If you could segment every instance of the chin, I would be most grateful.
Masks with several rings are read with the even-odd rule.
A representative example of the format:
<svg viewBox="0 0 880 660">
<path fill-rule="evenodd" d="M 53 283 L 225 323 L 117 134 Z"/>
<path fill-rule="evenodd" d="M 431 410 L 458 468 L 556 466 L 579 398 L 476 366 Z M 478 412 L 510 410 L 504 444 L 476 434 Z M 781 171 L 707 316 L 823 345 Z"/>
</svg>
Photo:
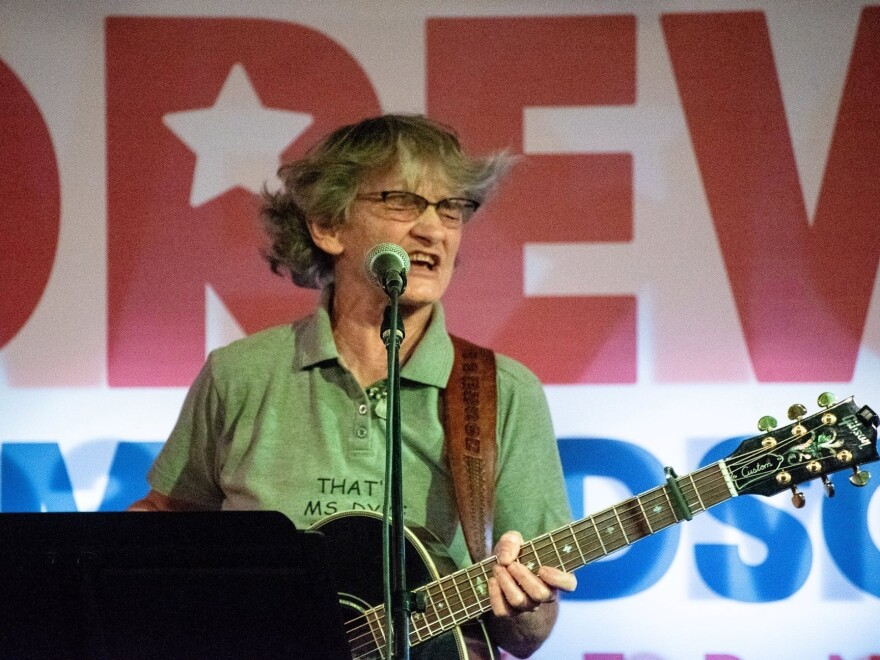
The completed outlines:
<svg viewBox="0 0 880 660">
<path fill-rule="evenodd" d="M 407 309 L 414 310 L 423 307 L 430 306 L 439 301 L 441 296 L 437 291 L 425 291 L 417 289 L 413 290 L 407 289 L 404 293 L 400 300 L 401 305 Z"/>
</svg>

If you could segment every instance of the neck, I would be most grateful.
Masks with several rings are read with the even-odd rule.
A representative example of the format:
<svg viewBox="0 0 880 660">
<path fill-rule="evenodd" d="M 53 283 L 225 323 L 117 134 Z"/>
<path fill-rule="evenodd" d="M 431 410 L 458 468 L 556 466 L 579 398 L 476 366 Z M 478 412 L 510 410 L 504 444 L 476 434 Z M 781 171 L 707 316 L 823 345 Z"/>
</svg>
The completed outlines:
<svg viewBox="0 0 880 660">
<path fill-rule="evenodd" d="M 379 295 L 366 298 L 359 296 L 347 296 L 337 288 L 331 302 L 331 322 L 334 339 L 342 362 L 352 373 L 361 386 L 365 387 L 387 376 L 387 350 L 379 334 L 384 312 L 388 302 L 384 294 L 377 289 Z M 405 364 L 424 334 L 431 317 L 432 306 L 409 308 L 401 306 L 401 314 L 404 323 L 405 337 L 399 352 L 401 364 Z"/>
</svg>

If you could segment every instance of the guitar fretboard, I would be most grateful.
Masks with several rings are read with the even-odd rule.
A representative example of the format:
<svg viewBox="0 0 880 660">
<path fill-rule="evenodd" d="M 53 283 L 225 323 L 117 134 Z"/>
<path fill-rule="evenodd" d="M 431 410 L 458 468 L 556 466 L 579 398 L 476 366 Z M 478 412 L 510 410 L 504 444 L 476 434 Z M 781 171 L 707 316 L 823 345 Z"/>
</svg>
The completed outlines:
<svg viewBox="0 0 880 660">
<path fill-rule="evenodd" d="M 521 549 L 519 561 L 535 573 L 544 565 L 572 571 L 685 519 L 668 484 L 651 490 L 525 543 Z M 496 563 L 494 556 L 415 590 L 425 596 L 425 610 L 411 615 L 410 644 L 415 645 L 478 617 L 489 609 L 488 580 Z M 691 514 L 699 513 L 732 497 L 733 493 L 725 477 L 725 467 L 721 461 L 679 478 L 676 482 Z M 385 609 L 380 604 L 346 624 L 354 659 L 384 657 L 385 635 Z"/>
</svg>

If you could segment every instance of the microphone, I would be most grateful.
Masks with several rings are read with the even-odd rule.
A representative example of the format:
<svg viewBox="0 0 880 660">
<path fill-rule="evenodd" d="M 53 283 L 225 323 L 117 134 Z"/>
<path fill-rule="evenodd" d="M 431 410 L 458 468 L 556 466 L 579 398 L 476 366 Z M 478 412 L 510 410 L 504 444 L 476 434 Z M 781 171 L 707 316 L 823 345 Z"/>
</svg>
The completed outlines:
<svg viewBox="0 0 880 660">
<path fill-rule="evenodd" d="M 402 294 L 406 287 L 406 275 L 410 267 L 410 260 L 406 251 L 398 245 L 390 243 L 382 243 L 377 245 L 367 253 L 364 263 L 365 270 L 374 282 L 385 290 L 388 295 L 392 296 L 392 291 L 396 291 L 398 295 Z"/>
</svg>

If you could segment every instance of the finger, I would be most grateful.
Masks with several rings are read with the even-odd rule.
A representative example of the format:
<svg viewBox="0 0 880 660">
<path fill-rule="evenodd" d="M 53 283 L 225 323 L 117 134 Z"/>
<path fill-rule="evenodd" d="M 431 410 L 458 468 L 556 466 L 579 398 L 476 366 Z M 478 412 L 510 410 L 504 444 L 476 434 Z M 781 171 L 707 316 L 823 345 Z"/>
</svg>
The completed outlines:
<svg viewBox="0 0 880 660">
<path fill-rule="evenodd" d="M 512 616 L 514 612 L 506 600 L 503 595 L 497 578 L 491 577 L 488 581 L 488 587 L 490 603 L 493 614 L 498 617 L 507 617 Z"/>
<path fill-rule="evenodd" d="M 495 547 L 495 553 L 499 564 L 506 566 L 515 561 L 518 556 L 523 543 L 522 535 L 516 531 L 508 531 L 501 536 Z"/>
<path fill-rule="evenodd" d="M 543 566 L 539 568 L 538 576 L 541 580 L 552 588 L 568 592 L 573 592 L 577 586 L 577 579 L 575 575 L 550 566 Z"/>
<path fill-rule="evenodd" d="M 525 579 L 527 578 L 519 571 L 520 567 L 527 573 L 531 573 L 519 564 L 514 564 L 507 568 L 496 565 L 493 570 L 493 575 L 497 579 L 502 595 L 510 607 L 516 611 L 529 611 L 535 609 L 540 602 L 539 599 L 532 598 L 517 581 L 517 575 L 513 575 L 510 570 L 512 568 Z M 530 578 L 541 586 L 530 585 L 536 592 L 547 587 L 532 574 Z"/>
<path fill-rule="evenodd" d="M 508 572 L 516 582 L 521 591 L 533 602 L 550 602 L 556 599 L 555 589 L 541 578 L 526 567 L 519 563 L 515 563 L 507 568 Z"/>
</svg>

